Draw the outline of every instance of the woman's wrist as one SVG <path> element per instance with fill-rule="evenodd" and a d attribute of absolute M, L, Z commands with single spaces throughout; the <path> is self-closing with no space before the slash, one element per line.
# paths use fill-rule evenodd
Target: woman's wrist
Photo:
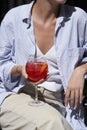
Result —
<path fill-rule="evenodd" d="M 22 73 L 22 66 L 20 64 L 19 66 L 15 66 L 12 68 L 11 75 L 13 77 L 20 76 Z"/>
<path fill-rule="evenodd" d="M 76 70 L 80 72 L 84 77 L 86 73 L 87 75 L 87 63 L 84 64 L 76 68 Z"/>

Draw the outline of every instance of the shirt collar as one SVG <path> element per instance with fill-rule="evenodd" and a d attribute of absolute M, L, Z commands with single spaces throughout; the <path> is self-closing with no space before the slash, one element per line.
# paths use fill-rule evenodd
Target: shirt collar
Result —
<path fill-rule="evenodd" d="M 65 22 L 69 21 L 71 18 L 72 14 L 76 11 L 74 7 L 72 6 L 70 6 L 66 4 L 62 4 L 60 8 L 60 11 L 59 16 L 57 20 L 57 24 L 65 24 Z"/>
<path fill-rule="evenodd" d="M 70 19 L 69 18 L 69 16 L 68 18 L 65 12 L 65 8 L 64 7 L 65 5 L 64 4 L 60 6 L 60 10 L 59 17 L 57 19 L 56 28 L 60 26 L 64 26 L 65 22 Z M 23 20 L 22 18 L 23 23 L 29 24 L 28 25 L 27 29 L 29 29 L 31 26 L 31 16 L 32 18 L 31 14 L 32 8 L 35 1 L 33 0 L 29 5 L 31 6 L 29 7 L 28 5 L 28 7 L 24 13 L 23 14 Z"/>
<path fill-rule="evenodd" d="M 22 22 L 28 25 L 27 29 L 29 29 L 31 25 L 31 13 L 34 2 L 33 0 L 29 5 L 25 12 L 23 14 Z"/>
<path fill-rule="evenodd" d="M 67 20 L 67 18 L 64 6 L 66 5 L 62 4 L 60 7 L 60 11 L 59 16 L 57 19 L 57 25 L 59 25 L 64 24 Z"/>

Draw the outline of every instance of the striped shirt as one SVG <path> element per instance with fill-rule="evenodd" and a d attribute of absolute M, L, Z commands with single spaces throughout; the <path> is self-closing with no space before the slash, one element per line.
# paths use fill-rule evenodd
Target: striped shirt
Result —
<path fill-rule="evenodd" d="M 6 96 L 11 93 L 17 93 L 20 88 L 24 86 L 25 82 L 25 80 L 21 77 L 11 78 L 11 70 L 14 65 L 25 65 L 28 59 L 28 57 L 31 53 L 33 55 L 35 52 L 35 44 L 34 29 L 31 12 L 31 11 L 33 3 L 32 1 L 30 4 L 23 5 L 12 9 L 8 12 L 2 21 L 0 29 L 0 75 L 2 82 L 0 85 L 0 103 L 1 105 L 3 101 Z M 87 61 L 87 14 L 83 10 L 79 8 L 66 5 L 62 5 L 61 8 L 60 12 L 55 28 L 54 49 L 55 47 L 56 57 L 57 63 L 60 74 L 61 79 L 64 89 L 66 90 L 69 79 L 73 71 L 77 65 L 81 62 Z"/>

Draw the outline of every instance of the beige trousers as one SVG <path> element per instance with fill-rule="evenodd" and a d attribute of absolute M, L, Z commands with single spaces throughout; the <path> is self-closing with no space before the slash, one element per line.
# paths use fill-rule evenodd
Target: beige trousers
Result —
<path fill-rule="evenodd" d="M 60 106 L 63 110 L 63 107 L 61 103 L 57 102 L 56 102 L 54 94 L 53 95 L 48 91 L 44 89 L 39 90 L 39 92 L 43 94 L 44 100 L 45 101 L 44 105 L 38 106 L 31 106 L 30 107 L 29 102 L 33 100 L 33 95 L 31 91 L 28 92 L 30 92 L 32 96 L 29 95 L 24 93 L 21 93 L 22 91 L 18 94 L 13 94 L 7 97 L 4 101 L 1 107 L 0 116 L 0 121 L 2 129 L 3 130 L 72 130 L 71 126 L 69 125 L 65 119 L 60 113 L 57 109 L 57 105 L 60 109 Z M 56 106 L 56 109 L 52 106 L 47 103 L 53 104 L 52 105 Z M 40 94 L 39 96 L 41 96 Z"/>

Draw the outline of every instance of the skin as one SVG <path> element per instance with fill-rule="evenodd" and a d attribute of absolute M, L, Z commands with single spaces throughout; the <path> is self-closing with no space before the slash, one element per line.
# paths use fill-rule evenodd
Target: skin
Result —
<path fill-rule="evenodd" d="M 48 51 L 53 45 L 55 30 L 56 18 L 57 20 L 59 9 L 60 11 L 60 5 L 66 2 L 66 0 L 44 0 L 44 3 L 43 0 L 36 0 L 35 4 L 34 5 L 32 10 L 32 14 L 35 31 L 35 39 L 37 44 L 39 48 L 42 52 L 44 54 L 46 54 Z M 69 80 L 67 88 L 65 94 L 65 106 L 69 105 L 68 104 L 68 100 L 70 100 L 70 105 L 72 108 L 76 108 L 80 102 L 81 104 L 82 102 L 83 93 L 84 83 L 84 76 L 87 72 L 87 63 L 76 68 L 73 72 Z M 26 79 L 28 78 L 28 74 L 27 76 L 25 69 L 25 66 L 14 66 L 12 69 L 11 73 L 12 77 L 16 76 L 21 75 Z"/>
<path fill-rule="evenodd" d="M 69 105 L 68 104 L 68 99 L 70 99 L 70 105 L 72 108 L 76 108 L 80 102 L 81 103 L 82 103 L 83 95 L 84 82 L 84 80 L 85 82 L 84 77 L 87 72 L 87 64 L 83 64 L 85 65 L 81 65 L 81 66 L 76 68 L 73 72 L 69 80 L 65 95 L 65 106 Z"/>

